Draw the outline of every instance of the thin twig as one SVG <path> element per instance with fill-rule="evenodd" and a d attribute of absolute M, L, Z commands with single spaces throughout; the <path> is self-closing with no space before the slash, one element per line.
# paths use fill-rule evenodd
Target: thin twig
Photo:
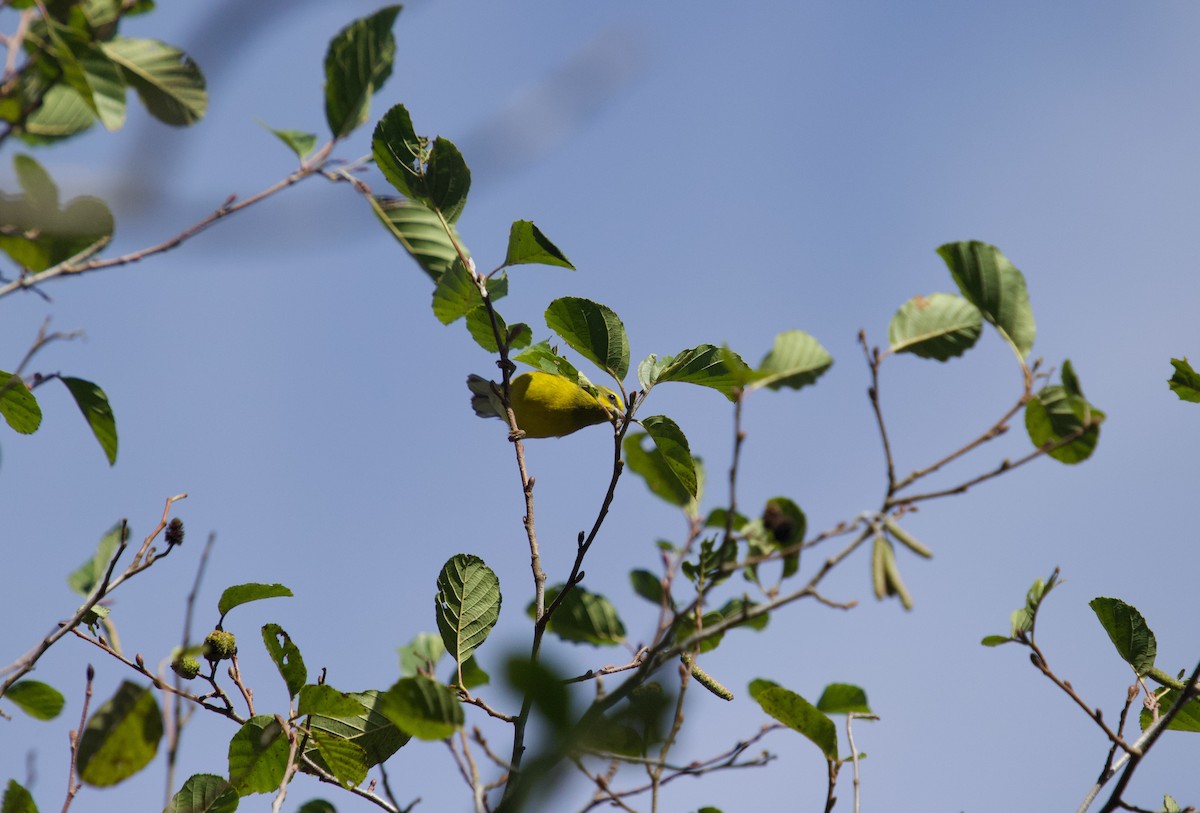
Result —
<path fill-rule="evenodd" d="M 6 285 L 0 286 L 0 298 L 58 277 L 73 275 L 135 263 L 149 257 L 175 248 L 204 231 L 217 222 L 278 193 L 311 176 L 320 173 L 335 143 L 330 140 L 288 176 L 255 194 L 239 201 L 233 196 L 207 216 L 175 235 L 154 245 L 115 257 L 78 262 L 72 258 L 39 272 L 24 275 Z"/>
<path fill-rule="evenodd" d="M 79 728 L 70 732 L 69 736 L 70 746 L 70 760 L 67 792 L 62 809 L 62 813 L 67 813 L 72 802 L 82 785 L 78 778 L 78 756 L 79 746 L 86 727 L 88 709 L 93 692 L 93 684 L 95 673 L 93 666 L 89 664 L 86 671 L 85 693 Z"/>

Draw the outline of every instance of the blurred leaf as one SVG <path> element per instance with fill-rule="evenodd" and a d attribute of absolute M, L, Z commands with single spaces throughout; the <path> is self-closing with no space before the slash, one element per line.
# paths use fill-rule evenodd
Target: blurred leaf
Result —
<path fill-rule="evenodd" d="M 268 623 L 262 627 L 262 637 L 268 653 L 285 682 L 290 697 L 295 697 L 307 681 L 307 670 L 300 652 L 286 631 L 276 624 Z"/>
<path fill-rule="evenodd" d="M 1122 658 L 1131 665 L 1139 677 L 1143 677 L 1153 667 L 1157 652 L 1156 647 L 1156 638 L 1137 609 L 1116 598 L 1097 597 L 1089 603 Z"/>
<path fill-rule="evenodd" d="M 978 309 L 968 301 L 952 294 L 934 293 L 927 297 L 915 296 L 903 305 L 893 317 L 889 326 L 890 350 L 895 353 L 908 352 L 920 357 L 944 361 L 961 355 L 975 344 L 982 331 L 982 317 Z"/>
<path fill-rule="evenodd" d="M 114 414 L 104 391 L 96 384 L 79 378 L 61 377 L 61 380 L 70 392 L 105 454 L 110 465 L 115 464 L 118 441 Z"/>
<path fill-rule="evenodd" d="M 742 386 L 750 374 L 750 369 L 741 358 L 727 349 L 708 344 L 704 344 L 658 360 L 656 356 L 647 371 L 655 377 L 647 382 L 650 386 L 671 381 L 689 383 L 714 389 L 733 401 L 735 390 Z"/>
<path fill-rule="evenodd" d="M 400 658 L 400 668 L 402 676 L 413 676 L 418 674 L 433 675 L 438 662 L 445 653 L 445 647 L 439 635 L 428 633 L 420 633 L 407 645 L 399 648 Z"/>
<path fill-rule="evenodd" d="M 744 598 L 731 598 L 716 611 L 717 615 L 725 622 L 735 622 L 727 629 L 742 628 L 760 631 L 768 626 L 770 618 L 769 613 L 763 613 L 746 618 L 746 613 L 759 605 Z"/>
<path fill-rule="evenodd" d="M 599 646 L 621 644 L 625 639 L 626 631 L 615 606 L 604 596 L 590 592 L 577 585 L 567 594 L 562 603 L 555 611 L 546 630 L 564 640 L 576 643 L 588 643 Z M 545 588 L 545 604 L 549 608 L 562 589 L 562 584 Z M 527 611 L 532 619 L 535 607 L 531 601 Z"/>
<path fill-rule="evenodd" d="M 424 206 L 404 200 L 373 196 L 368 199 L 377 216 L 430 278 L 437 282 L 444 273 L 458 258 L 455 242 L 462 248 L 462 243 L 454 226 L 450 224 L 451 239 L 437 214 Z M 470 256 L 463 246 L 466 256 Z"/>
<path fill-rule="evenodd" d="M 218 611 L 223 620 L 230 610 L 238 606 L 255 601 L 276 597 L 293 597 L 293 592 L 282 584 L 247 583 L 229 587 L 222 594 L 218 604 Z"/>
<path fill-rule="evenodd" d="M 773 346 L 755 371 L 748 378 L 747 389 L 766 387 L 773 390 L 784 388 L 798 390 L 814 382 L 829 369 L 833 362 L 832 358 L 815 338 L 801 330 L 791 330 L 778 334 Z"/>
<path fill-rule="evenodd" d="M 75 91 L 93 115 L 100 119 L 108 131 L 114 131 L 123 125 L 125 110 L 125 88 L 116 66 L 92 45 L 52 16 L 42 16 L 37 30 L 45 35 L 51 47 L 46 50 L 48 57 L 57 63 L 63 82 Z"/>
<path fill-rule="evenodd" d="M 848 713 L 871 714 L 865 691 L 859 687 L 849 684 L 834 683 L 826 686 L 817 704 L 818 709 L 828 714 L 841 714 Z"/>
<path fill-rule="evenodd" d="M 307 802 L 298 809 L 295 813 L 337 813 L 336 808 L 330 803 L 323 799 L 315 799 Z"/>
<path fill-rule="evenodd" d="M 68 586 L 77 593 L 86 597 L 91 593 L 102 580 L 121 539 L 123 523 L 117 523 L 109 529 L 99 541 L 95 552 L 90 560 L 86 561 L 67 578 Z"/>
<path fill-rule="evenodd" d="M 589 716 L 580 727 L 581 731 L 577 744 L 583 750 L 604 755 L 611 754 L 633 757 L 643 756 L 646 752 L 646 743 L 636 730 L 629 726 L 601 714 L 594 714 Z"/>
<path fill-rule="evenodd" d="M 992 647 L 998 646 L 1004 644 L 1013 642 L 1012 638 L 1006 636 L 996 635 L 990 635 L 984 637 L 981 641 L 981 645 Z"/>
<path fill-rule="evenodd" d="M 24 133 L 39 140 L 57 140 L 77 134 L 89 128 L 95 122 L 95 117 L 80 95 L 66 84 L 54 84 L 46 92 L 41 105 L 26 118 L 24 124 Z"/>
<path fill-rule="evenodd" d="M 163 732 L 162 716 L 151 689 L 125 680 L 108 701 L 95 711 L 86 725 L 79 744 L 77 760 L 80 779 L 89 785 L 103 787 L 115 785 L 140 771 L 155 757 Z"/>
<path fill-rule="evenodd" d="M 502 600 L 499 582 L 495 574 L 479 557 L 459 553 L 447 561 L 437 579 L 438 592 L 435 597 L 435 610 L 438 627 L 446 649 L 457 663 L 465 662 L 485 640 L 498 619 Z"/>
<path fill-rule="evenodd" d="M 2 798 L 0 798 L 0 812 L 5 813 L 38 813 L 38 809 L 30 792 L 14 780 L 9 780 Z"/>
<path fill-rule="evenodd" d="M 1181 400 L 1189 402 L 1200 402 L 1200 375 L 1190 365 L 1186 357 L 1182 359 L 1171 359 L 1171 363 L 1175 370 L 1168 382 L 1170 388 Z"/>
<path fill-rule="evenodd" d="M 1030 305 L 1024 276 L 995 246 L 977 241 L 964 241 L 944 244 L 936 250 L 946 263 L 963 296 L 980 310 L 984 319 L 995 326 L 1023 359 L 1028 356 L 1036 336 L 1036 328 Z"/>
<path fill-rule="evenodd" d="M 601 304 L 577 297 L 562 297 L 551 302 L 545 313 L 545 319 L 548 327 L 559 335 L 568 345 L 619 381 L 627 374 L 630 361 L 630 350 L 627 336 L 622 322 L 612 310 Z"/>
<path fill-rule="evenodd" d="M 96 243 L 111 237 L 114 229 L 113 217 L 105 203 L 97 197 L 77 196 L 60 209 L 57 188 L 47 172 L 33 159 L 24 155 L 15 155 L 14 162 L 17 177 L 24 194 L 17 196 L 0 194 L 0 222 L 7 226 L 0 235 L 0 248 L 16 263 L 34 272 L 40 272 L 67 260 Z"/>
<path fill-rule="evenodd" d="M 41 409 L 35 397 L 21 379 L 9 373 L 0 370 L 0 413 L 11 428 L 21 434 L 31 434 L 39 428 L 42 417 Z"/>
<path fill-rule="evenodd" d="M 316 729 L 312 734 L 312 741 L 326 768 L 336 778 L 343 787 L 350 788 L 359 785 L 366 779 L 368 771 L 367 757 L 362 748 L 350 741 L 331 735 Z"/>
<path fill-rule="evenodd" d="M 288 740 L 275 718 L 269 715 L 257 715 L 246 721 L 230 740 L 228 752 L 229 782 L 239 796 L 276 791 L 279 787 L 288 766 L 290 749 Z"/>
<path fill-rule="evenodd" d="M 1200 732 L 1200 699 L 1193 698 L 1184 705 L 1167 726 L 1167 730 L 1190 732 Z M 1160 716 L 1175 704 L 1179 696 L 1178 690 L 1168 689 L 1159 699 Z M 1139 722 L 1143 731 L 1151 725 L 1155 718 L 1152 710 L 1143 708 L 1141 712 Z"/>
<path fill-rule="evenodd" d="M 440 740 L 449 737 L 463 726 L 464 720 L 462 709 L 455 695 L 450 689 L 435 681 L 421 676 L 402 678 L 381 697 L 379 710 L 401 730 L 422 740 Z"/>
<path fill-rule="evenodd" d="M 62 694 L 48 684 L 32 680 L 21 680 L 10 686 L 3 696 L 16 705 L 32 718 L 40 720 L 51 720 L 58 716 L 64 706 L 65 700 Z"/>
<path fill-rule="evenodd" d="M 173 797 L 163 813 L 232 813 L 237 809 L 239 798 L 237 793 L 223 777 L 211 774 L 194 774 L 186 780 L 181 789 Z"/>
<path fill-rule="evenodd" d="M 315 731 L 320 731 L 354 743 L 364 752 L 368 766 L 373 766 L 384 762 L 410 740 L 409 735 L 398 729 L 381 711 L 383 693 L 372 690 L 359 693 L 346 693 L 346 697 L 358 703 L 360 708 L 356 714 L 343 716 L 314 713 L 308 718 L 308 726 Z M 328 768 L 315 748 L 308 748 L 305 752 L 319 767 Z"/>
<path fill-rule="evenodd" d="M 630 580 L 635 593 L 639 596 L 649 601 L 656 606 L 662 606 L 664 594 L 660 578 L 647 570 L 636 569 L 630 572 Z"/>
<path fill-rule="evenodd" d="M 265 128 L 291 149 L 301 161 L 314 150 L 317 140 L 317 134 L 296 130 L 274 129 L 262 123 Z"/>
<path fill-rule="evenodd" d="M 549 240 L 533 222 L 518 219 L 511 226 L 505 264 L 509 266 L 523 264 L 540 264 L 575 269 L 563 252 Z"/>
<path fill-rule="evenodd" d="M 785 725 L 800 733 L 818 746 L 828 761 L 836 761 L 838 757 L 836 729 L 831 719 L 799 695 L 779 686 L 764 688 L 755 693 L 752 685 L 751 694 L 766 713 Z"/>
<path fill-rule="evenodd" d="M 124 79 L 136 92 L 149 113 L 163 123 L 174 126 L 188 126 L 202 119 L 207 109 L 207 96 L 204 78 L 199 68 L 188 55 L 176 48 L 156 40 L 117 38 L 101 45 L 105 55 L 120 67 Z"/>
<path fill-rule="evenodd" d="M 1098 442 L 1100 425 L 1106 417 L 1103 412 L 1093 407 L 1082 396 L 1070 395 L 1063 386 L 1049 385 L 1038 392 L 1026 405 L 1025 422 L 1028 434 L 1033 444 L 1039 448 L 1047 444 L 1056 443 L 1082 432 L 1075 440 L 1048 452 L 1051 458 L 1067 464 L 1079 463 L 1090 457 Z"/>
<path fill-rule="evenodd" d="M 356 20 L 337 34 L 330 43 L 325 59 L 325 109 L 326 119 L 335 138 L 343 138 L 367 120 L 371 97 L 391 75 L 395 53 L 395 41 L 391 30 L 402 6 L 393 5 L 382 8 L 370 16 Z"/>

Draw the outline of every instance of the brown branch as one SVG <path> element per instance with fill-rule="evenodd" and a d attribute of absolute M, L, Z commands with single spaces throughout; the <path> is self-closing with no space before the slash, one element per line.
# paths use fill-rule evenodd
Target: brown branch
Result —
<path fill-rule="evenodd" d="M 889 496 L 896 491 L 896 485 L 894 459 L 879 399 L 879 372 L 881 357 L 878 347 L 873 350 L 869 347 L 864 329 L 858 332 L 858 338 L 871 374 L 871 383 L 868 391 L 868 395 L 876 421 L 877 426 L 885 457 L 887 484 L 887 492 Z"/>
<path fill-rule="evenodd" d="M 76 795 L 83 785 L 78 779 L 78 753 L 80 742 L 86 727 L 88 709 L 93 692 L 93 684 L 95 673 L 93 666 L 89 664 L 86 671 L 85 693 L 79 728 L 69 733 L 70 749 L 70 759 L 67 792 L 62 809 L 62 813 L 66 813 Z"/>
<path fill-rule="evenodd" d="M 1104 722 L 1102 712 L 1097 708 L 1090 707 L 1075 690 L 1070 682 L 1060 679 L 1050 668 L 1042 652 L 1035 642 L 1029 636 L 1019 636 L 1018 639 L 1030 647 L 1031 651 L 1030 659 L 1032 664 L 1061 689 L 1101 728 L 1112 744 L 1128 752 L 1130 747 L 1118 733 L 1114 731 Z"/>
<path fill-rule="evenodd" d="M 219 221 L 280 192 L 313 175 L 321 173 L 335 142 L 329 141 L 286 177 L 253 195 L 238 201 L 236 195 L 231 195 L 227 201 L 207 216 L 175 235 L 154 245 L 115 257 L 77 262 L 76 258 L 71 258 L 42 271 L 24 275 L 6 285 L 0 286 L 0 298 L 58 277 L 79 275 L 88 272 L 135 263 L 148 257 L 174 249 L 204 231 Z"/>

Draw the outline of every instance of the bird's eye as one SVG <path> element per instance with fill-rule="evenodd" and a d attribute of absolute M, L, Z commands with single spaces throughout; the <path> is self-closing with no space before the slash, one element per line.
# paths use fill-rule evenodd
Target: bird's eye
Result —
<path fill-rule="evenodd" d="M 617 402 L 617 399 L 614 393 L 609 393 L 607 397 L 610 402 L 615 406 Z"/>

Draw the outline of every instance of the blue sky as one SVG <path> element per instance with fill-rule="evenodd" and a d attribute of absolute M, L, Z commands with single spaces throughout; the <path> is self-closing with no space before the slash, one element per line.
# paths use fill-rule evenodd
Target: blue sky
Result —
<path fill-rule="evenodd" d="M 396 71 L 371 108 L 374 118 L 403 101 L 419 131 L 455 140 L 473 170 L 472 194 L 459 228 L 483 268 L 500 262 L 511 220 L 533 219 L 580 269 L 516 268 L 504 316 L 536 325 L 548 300 L 568 294 L 602 301 L 624 318 L 635 360 L 713 341 L 757 361 L 780 330 L 812 332 L 836 359 L 819 386 L 797 393 L 757 393 L 748 402 L 740 503 L 790 495 L 818 530 L 877 507 L 885 485 L 856 331 L 882 344 L 890 317 L 909 296 L 954 288 L 934 248 L 953 239 L 994 242 L 1026 275 L 1039 334 L 1032 354 L 1055 366 L 1070 357 L 1090 399 L 1109 414 L 1095 458 L 1074 468 L 1043 460 L 954 500 L 928 503 L 906 526 L 937 552 L 933 561 L 901 560 L 916 610 L 872 600 L 865 554 L 851 559 L 826 590 L 862 605 L 846 614 L 812 605 L 784 609 L 764 632 L 731 634 L 703 665 L 740 695 L 732 705 L 694 693 L 680 762 L 719 752 L 766 721 L 744 688 L 764 676 L 814 699 L 830 681 L 862 685 L 882 721 L 857 727 L 866 809 L 959 810 L 1074 809 L 1100 769 L 1107 749 L 1097 729 L 1015 649 L 983 650 L 978 638 L 1002 631 L 1032 580 L 1061 565 L 1068 583 L 1053 595 L 1038 636 L 1053 666 L 1114 720 L 1131 678 L 1086 605 L 1093 596 L 1119 596 L 1140 608 L 1159 637 L 1159 665 L 1169 672 L 1194 665 L 1200 640 L 1190 619 L 1196 558 L 1191 523 L 1198 414 L 1166 390 L 1170 357 L 1200 353 L 1194 323 L 1200 285 L 1189 240 L 1198 212 L 1196 5 L 1187 3 L 814 2 L 788 5 L 518 3 L 413 2 L 398 18 Z M 455 552 L 479 554 L 499 573 L 506 604 L 484 657 L 527 645 L 522 611 L 530 591 L 519 486 L 502 426 L 472 416 L 462 379 L 492 364 L 458 326 L 442 327 L 429 312 L 430 285 L 349 188 L 312 180 L 147 263 L 47 286 L 52 304 L 31 295 L 7 299 L 0 334 L 11 369 L 48 314 L 58 330 L 84 328 L 87 339 L 46 349 L 37 367 L 96 380 L 109 392 L 120 425 L 120 459 L 110 470 L 65 393 L 38 393 L 47 416 L 34 437 L 0 436 L 0 506 L 6 518 L 0 662 L 13 659 L 76 605 L 63 580 L 118 517 L 146 532 L 169 495 L 186 490 L 187 548 L 120 592 L 115 609 L 126 647 L 157 663 L 177 640 L 196 555 L 210 529 L 219 536 L 200 606 L 212 608 L 225 585 L 283 581 L 297 597 L 243 607 L 230 620 L 263 705 L 282 703 L 279 681 L 255 642 L 263 622 L 290 630 L 310 665 L 343 690 L 388 686 L 397 676 L 396 646 L 435 626 L 431 606 L 437 569 Z M 119 223 L 114 251 L 133 250 L 182 229 L 235 193 L 247 196 L 291 171 L 290 154 L 256 124 L 322 131 L 321 62 L 329 37 L 376 4 L 352 3 L 167 4 L 126 31 L 179 44 L 195 56 L 209 78 L 210 114 L 190 131 L 169 130 L 136 111 L 126 130 L 36 152 L 67 194 L 96 193 L 111 201 Z M 901 357 L 886 364 L 881 388 L 901 470 L 924 465 L 985 428 L 1020 394 L 1018 369 L 1000 340 L 988 333 L 969 355 L 944 365 Z M 569 568 L 575 534 L 591 522 L 607 481 L 608 437 L 602 429 L 528 445 L 550 578 Z M 651 634 L 655 610 L 632 596 L 627 571 L 656 566 L 655 540 L 681 538 L 682 520 L 627 476 L 585 582 L 623 607 L 631 642 Z M 37 751 L 36 797 L 44 810 L 61 798 L 66 723 L 78 713 L 84 663 L 96 662 L 100 698 L 127 676 L 98 652 L 68 640 L 48 654 L 37 674 L 70 697 L 59 724 L 14 720 L 0 740 L 0 777 L 26 777 L 26 743 Z M 782 731 L 765 743 L 780 758 L 771 767 L 672 785 L 664 809 L 818 808 L 824 767 L 813 745 Z M 714 507 L 730 456 L 731 409 L 716 393 L 683 387 L 657 389 L 647 410 L 675 417 L 707 465 Z M 390 763 L 400 798 L 424 797 L 418 810 L 468 809 L 469 799 L 443 747 L 414 743 Z M 1189 737 L 1171 735 L 1138 772 L 1131 797 L 1152 808 L 1166 791 L 1194 804 L 1200 791 Z M 163 788 L 158 766 L 123 788 L 83 792 L 75 809 L 155 809 Z M 197 718 L 187 736 L 182 772 L 222 772 L 229 726 Z M 1019 421 L 1009 435 L 944 475 L 949 484 L 1029 450 Z M 554 656 L 583 668 L 623 661 L 627 653 L 557 646 Z M 308 782 L 294 787 L 285 810 L 319 794 L 350 811 L 369 807 Z M 351 160 L 369 152 L 369 126 L 338 150 Z M 0 175 L 11 190 L 10 145 Z"/>

